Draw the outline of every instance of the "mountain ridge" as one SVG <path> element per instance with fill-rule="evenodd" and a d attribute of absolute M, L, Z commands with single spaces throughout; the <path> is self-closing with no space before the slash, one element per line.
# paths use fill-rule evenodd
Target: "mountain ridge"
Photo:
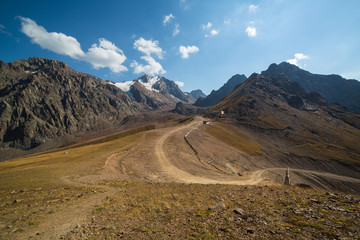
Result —
<path fill-rule="evenodd" d="M 360 112 L 360 82 L 356 80 L 352 79 L 345 79 L 339 75 L 333 74 L 330 75 L 314 74 L 300 68 L 292 64 L 285 62 L 278 64 L 273 63 L 269 66 L 267 70 L 261 72 L 261 74 L 266 76 L 284 78 L 296 82 L 306 90 L 320 93 L 322 96 L 330 102 L 337 103 L 343 105 L 347 107 L 353 111 Z"/>
<path fill-rule="evenodd" d="M 224 85 L 217 90 L 213 90 L 209 95 L 204 98 L 199 98 L 194 104 L 195 106 L 202 107 L 207 107 L 212 106 L 216 104 L 228 94 L 237 86 L 243 82 L 244 80 L 245 82 L 246 76 L 244 75 L 237 74 L 233 76 L 224 84 Z"/>
<path fill-rule="evenodd" d="M 2 62 L 0 69 L 0 123 L 1 127 L 0 136 L 0 144 L 4 147 L 16 148 L 26 150 L 33 148 L 51 139 L 78 132 L 104 128 L 111 125 L 129 115 L 140 111 L 143 107 L 129 98 L 123 91 L 94 76 L 74 71 L 65 63 L 54 60 L 35 57 L 25 60 L 18 60 L 8 64 Z"/>

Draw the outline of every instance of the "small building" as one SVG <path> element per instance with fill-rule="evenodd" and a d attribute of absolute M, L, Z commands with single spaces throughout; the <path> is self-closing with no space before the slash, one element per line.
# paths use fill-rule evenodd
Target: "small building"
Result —
<path fill-rule="evenodd" d="M 203 124 L 207 125 L 210 124 L 210 121 L 203 121 Z"/>

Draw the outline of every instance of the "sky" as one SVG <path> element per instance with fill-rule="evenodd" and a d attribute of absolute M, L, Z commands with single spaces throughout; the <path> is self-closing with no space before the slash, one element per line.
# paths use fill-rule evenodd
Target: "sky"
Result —
<path fill-rule="evenodd" d="M 0 60 L 10 62 L 35 56 L 63 61 L 75 70 L 91 74 L 103 79 L 118 82 L 133 80 L 145 74 L 152 75 L 160 75 L 177 82 L 183 92 L 201 88 L 206 94 L 220 87 L 234 74 L 244 74 L 248 76 L 255 72 L 259 73 L 267 69 L 270 64 L 287 61 L 313 73 L 326 74 L 339 74 L 345 78 L 360 80 L 360 1 L 356 0 L 255 0 L 251 1 L 229 0 L 144 0 L 100 1 L 40 0 L 32 1 L 24 0 L 10 1 L 0 0 Z"/>

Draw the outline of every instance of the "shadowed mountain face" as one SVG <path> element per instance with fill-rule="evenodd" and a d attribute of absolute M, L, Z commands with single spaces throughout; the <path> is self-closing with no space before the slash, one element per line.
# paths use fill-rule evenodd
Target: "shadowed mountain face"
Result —
<path fill-rule="evenodd" d="M 360 138 L 360 115 L 348 111 L 345 107 L 327 102 L 320 94 L 314 92 L 308 93 L 295 82 L 291 82 L 287 80 L 278 78 L 271 78 L 263 75 L 253 74 L 244 83 L 239 86 L 213 108 L 212 111 L 218 111 L 223 110 L 229 118 L 236 119 L 237 122 L 270 134 L 281 137 L 294 144 L 298 150 L 311 152 L 311 156 L 315 156 L 328 159 L 339 159 L 360 162 L 360 148 L 359 144 Z"/>
<path fill-rule="evenodd" d="M 338 75 L 327 75 L 313 74 L 307 71 L 303 70 L 296 66 L 285 62 L 280 63 L 282 64 L 271 64 L 267 70 L 260 74 L 272 77 L 288 79 L 288 80 L 296 82 L 307 91 L 312 91 L 320 93 L 322 96 L 330 102 L 337 103 L 343 105 L 347 107 L 351 110 L 356 112 L 360 112 L 360 82 L 355 80 L 349 80 L 345 79 Z"/>
<path fill-rule="evenodd" d="M 196 90 L 194 90 L 190 92 L 190 94 L 194 99 L 195 101 L 200 98 L 205 98 L 206 96 L 207 95 L 203 93 L 202 90 L 198 89 Z"/>
<path fill-rule="evenodd" d="M 237 86 L 243 82 L 245 81 L 246 77 L 247 76 L 243 75 L 236 74 L 227 81 L 221 88 L 217 90 L 213 90 L 207 97 L 203 98 L 202 97 L 197 100 L 194 105 L 200 107 L 206 107 L 213 106 L 219 102 L 221 100 L 228 94 Z"/>
<path fill-rule="evenodd" d="M 101 129 L 112 125 L 116 120 L 120 120 L 130 114 L 140 111 L 140 105 L 132 100 L 120 89 L 94 76 L 74 71 L 63 62 L 35 57 L 28 60 L 20 60 L 7 64 L 1 61 L 0 66 L 0 141 L 1 147 L 7 147 L 25 150 L 33 148 L 48 140 L 78 132 Z"/>

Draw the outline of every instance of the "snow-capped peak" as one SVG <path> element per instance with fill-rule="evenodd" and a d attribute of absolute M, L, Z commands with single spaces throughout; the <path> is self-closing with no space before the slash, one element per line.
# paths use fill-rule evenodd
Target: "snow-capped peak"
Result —
<path fill-rule="evenodd" d="M 157 91 L 157 90 L 152 88 L 154 84 L 158 82 L 160 79 L 160 77 L 159 76 L 155 76 L 150 78 L 144 81 L 144 78 L 139 78 L 139 82 L 147 89 L 151 91 Z"/>
<path fill-rule="evenodd" d="M 145 88 L 151 91 L 155 91 L 158 92 L 158 90 L 153 88 L 153 85 L 159 81 L 160 81 L 160 77 L 158 76 L 150 77 L 146 75 L 143 76 L 135 80 L 130 81 L 118 82 L 114 83 L 110 82 L 110 84 L 112 84 L 119 88 L 125 92 L 129 92 L 132 85 L 137 81 L 142 84 Z"/>

